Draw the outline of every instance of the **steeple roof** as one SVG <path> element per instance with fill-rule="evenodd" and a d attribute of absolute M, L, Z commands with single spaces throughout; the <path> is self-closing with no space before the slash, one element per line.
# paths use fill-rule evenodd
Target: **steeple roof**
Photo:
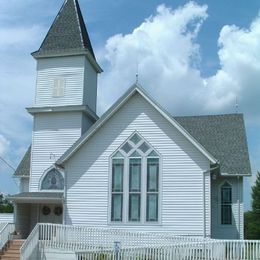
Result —
<path fill-rule="evenodd" d="M 65 0 L 65 1 L 54 21 L 41 45 L 38 51 L 31 54 L 35 57 L 42 57 L 56 55 L 68 54 L 70 55 L 76 53 L 85 52 L 89 52 L 95 61 L 95 57 L 88 34 L 81 11 L 79 5 L 78 0 Z"/>

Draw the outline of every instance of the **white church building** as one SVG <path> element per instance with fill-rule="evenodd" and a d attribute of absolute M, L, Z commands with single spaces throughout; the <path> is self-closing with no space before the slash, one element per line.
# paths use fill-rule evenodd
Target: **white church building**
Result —
<path fill-rule="evenodd" d="M 99 118 L 96 113 L 97 93 L 97 77 L 102 71 L 95 57 L 82 15 L 77 0 L 66 0 L 37 52 L 31 53 L 37 62 L 35 99 L 32 107 L 26 108 L 33 118 L 32 143 L 13 175 L 20 180 L 20 193 L 10 197 L 15 207 L 15 229 L 23 238 L 27 237 L 37 223 L 54 223 L 144 231 L 159 232 L 165 231 L 175 235 L 184 235 L 231 239 L 243 239 L 243 178 L 251 174 L 243 115 L 235 114 L 175 117 L 165 110 L 139 85 L 135 84 Z"/>

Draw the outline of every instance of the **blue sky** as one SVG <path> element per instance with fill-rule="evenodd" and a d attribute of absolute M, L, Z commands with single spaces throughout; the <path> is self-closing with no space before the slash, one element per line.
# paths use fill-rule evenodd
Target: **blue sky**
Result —
<path fill-rule="evenodd" d="M 260 79 L 260 4 L 259 0 L 244 1 L 240 0 L 218 1 L 213 0 L 192 2 L 178 0 L 172 1 L 102 0 L 79 0 L 97 58 L 104 71 L 99 80 L 98 109 L 100 115 L 134 82 L 138 63 L 140 82 L 146 90 L 174 115 L 186 115 L 234 113 L 237 98 L 239 104 L 238 111 L 244 113 L 248 138 L 248 142 L 253 176 L 260 167 L 260 87 L 258 83 Z M 36 70 L 36 64 L 30 54 L 38 48 L 64 0 L 7 0 L 0 0 L 0 7 L 0 139 L 0 155 L 16 167 L 31 141 L 32 117 L 26 113 L 24 108 L 33 105 Z M 14 179 L 10 177 L 13 172 L 0 161 L 0 192 L 13 193 L 18 189 Z M 250 186 L 254 180 L 254 176 L 246 180 L 245 191 L 246 209 L 250 204 Z"/>

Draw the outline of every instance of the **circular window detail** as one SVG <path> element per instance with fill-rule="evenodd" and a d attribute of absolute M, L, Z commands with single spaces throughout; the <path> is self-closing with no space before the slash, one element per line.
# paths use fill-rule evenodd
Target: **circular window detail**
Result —
<path fill-rule="evenodd" d="M 48 206 L 44 206 L 42 209 L 42 214 L 46 216 L 49 215 L 51 211 L 49 207 Z"/>
<path fill-rule="evenodd" d="M 56 208 L 55 206 L 54 213 L 55 215 L 60 216 L 62 213 L 62 207 L 58 206 Z"/>

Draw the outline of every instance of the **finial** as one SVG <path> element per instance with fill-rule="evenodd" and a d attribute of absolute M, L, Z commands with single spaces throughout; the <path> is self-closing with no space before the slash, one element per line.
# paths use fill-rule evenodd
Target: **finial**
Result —
<path fill-rule="evenodd" d="M 136 68 L 136 83 L 138 83 L 139 79 L 139 65 L 137 61 Z"/>
<path fill-rule="evenodd" d="M 237 114 L 238 112 L 238 99 L 236 95 L 236 99 L 235 110 Z"/>

